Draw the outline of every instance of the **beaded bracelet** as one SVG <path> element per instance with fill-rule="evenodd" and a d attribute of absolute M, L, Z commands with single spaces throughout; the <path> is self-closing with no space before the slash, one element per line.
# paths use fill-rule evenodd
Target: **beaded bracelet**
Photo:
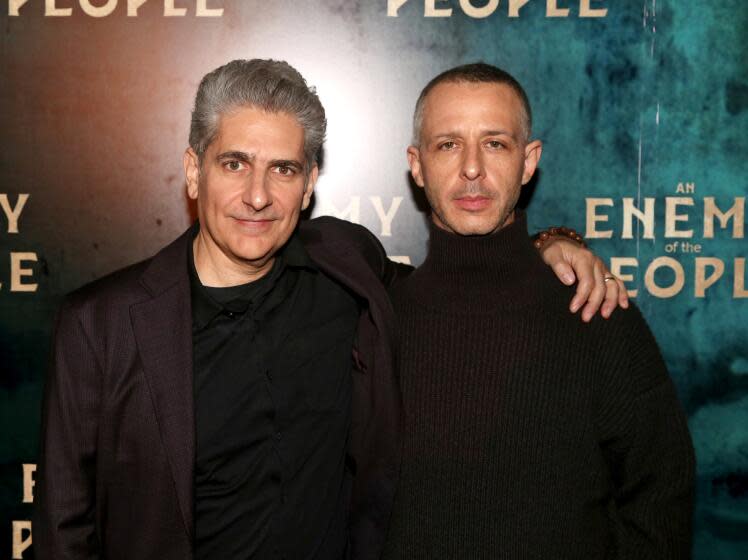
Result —
<path fill-rule="evenodd" d="M 534 240 L 533 243 L 537 250 L 541 249 L 548 241 L 551 237 L 565 237 L 577 243 L 586 249 L 587 245 L 582 236 L 573 229 L 565 227 L 552 227 L 538 233 L 533 236 Z"/>

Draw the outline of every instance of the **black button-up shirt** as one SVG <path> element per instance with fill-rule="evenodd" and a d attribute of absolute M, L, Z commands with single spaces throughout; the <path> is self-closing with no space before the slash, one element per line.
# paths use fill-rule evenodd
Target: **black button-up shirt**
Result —
<path fill-rule="evenodd" d="M 295 236 L 277 256 L 269 274 L 249 284 L 226 288 L 212 288 L 201 285 L 191 257 L 194 382 L 196 432 L 195 485 L 195 558 L 253 559 L 258 558 L 329 559 L 342 557 L 347 539 L 346 528 L 351 476 L 346 467 L 347 440 L 350 427 L 351 383 L 351 354 L 359 307 L 354 297 L 316 268 Z"/>

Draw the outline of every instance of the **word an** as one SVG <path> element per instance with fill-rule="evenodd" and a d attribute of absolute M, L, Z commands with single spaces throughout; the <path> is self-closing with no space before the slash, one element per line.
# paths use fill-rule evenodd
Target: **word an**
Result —
<path fill-rule="evenodd" d="M 464 14 L 473 18 L 485 18 L 492 15 L 499 7 L 501 0 L 458 0 L 459 7 Z M 424 17 L 451 17 L 453 13 L 452 0 L 424 0 Z M 578 0 L 578 18 L 597 18 L 606 17 L 608 11 L 607 8 L 593 7 L 593 2 L 599 5 L 604 0 Z M 568 0 L 545 0 L 546 8 L 546 17 L 553 18 L 562 18 L 569 17 L 571 11 L 569 7 L 559 6 L 559 2 L 568 5 Z M 507 0 L 508 17 L 513 18 L 519 17 L 519 11 L 531 0 Z M 398 17 L 398 11 L 408 0 L 388 0 L 387 13 L 388 17 Z"/>

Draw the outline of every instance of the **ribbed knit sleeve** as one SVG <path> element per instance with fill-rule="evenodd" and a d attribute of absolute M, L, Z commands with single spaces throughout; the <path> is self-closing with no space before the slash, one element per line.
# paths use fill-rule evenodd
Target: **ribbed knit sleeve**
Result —
<path fill-rule="evenodd" d="M 617 559 L 690 559 L 695 467 L 695 458 L 685 417 L 655 340 L 637 308 L 633 306 L 628 310 L 619 310 L 608 323 L 600 328 L 600 345 L 595 359 L 603 362 L 600 396 L 601 405 L 597 413 L 600 441 L 613 476 L 615 506 Z"/>

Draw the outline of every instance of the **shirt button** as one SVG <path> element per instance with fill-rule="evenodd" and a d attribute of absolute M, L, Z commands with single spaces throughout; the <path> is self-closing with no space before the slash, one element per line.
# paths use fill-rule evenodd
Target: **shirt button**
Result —
<path fill-rule="evenodd" d="M 282 439 L 282 435 L 281 432 L 276 432 L 275 436 L 276 438 L 276 440 L 280 441 Z"/>

